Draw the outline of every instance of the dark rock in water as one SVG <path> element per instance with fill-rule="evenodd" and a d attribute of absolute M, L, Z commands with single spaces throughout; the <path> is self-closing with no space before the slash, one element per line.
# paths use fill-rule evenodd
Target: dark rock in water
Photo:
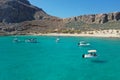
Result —
<path fill-rule="evenodd" d="M 0 3 L 0 14 L 1 18 L 0 16 L 0 22 L 7 23 L 16 23 L 24 21 L 28 21 L 37 19 L 41 19 L 45 17 L 50 16 L 44 12 L 41 8 L 38 8 L 30 4 L 28 0 L 1 0 Z"/>

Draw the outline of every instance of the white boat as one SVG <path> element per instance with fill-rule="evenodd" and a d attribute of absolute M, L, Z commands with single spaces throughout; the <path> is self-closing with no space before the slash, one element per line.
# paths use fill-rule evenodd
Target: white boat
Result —
<path fill-rule="evenodd" d="M 17 37 L 13 39 L 13 42 L 21 42 Z"/>
<path fill-rule="evenodd" d="M 82 41 L 77 44 L 80 46 L 89 46 L 91 44 L 84 41 Z"/>
<path fill-rule="evenodd" d="M 58 38 L 57 37 L 56 42 L 59 42 L 60 39 Z"/>
<path fill-rule="evenodd" d="M 37 43 L 37 39 L 35 38 L 29 38 L 31 39 L 26 39 L 25 42 L 32 43 Z"/>
<path fill-rule="evenodd" d="M 98 51 L 95 50 L 88 50 L 88 53 L 87 54 L 83 54 L 82 57 L 85 58 L 93 58 L 97 56 L 96 52 Z"/>
<path fill-rule="evenodd" d="M 94 50 L 88 50 L 88 53 L 96 53 L 98 51 Z"/>

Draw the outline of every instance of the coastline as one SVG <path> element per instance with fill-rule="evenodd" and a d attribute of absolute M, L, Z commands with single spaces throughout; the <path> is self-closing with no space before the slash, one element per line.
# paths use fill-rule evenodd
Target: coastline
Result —
<path fill-rule="evenodd" d="M 109 34 L 104 35 L 100 34 L 102 35 L 94 34 L 78 34 L 74 33 L 76 34 L 72 34 L 58 33 L 52 33 L 44 34 L 38 33 L 40 34 L 33 34 L 35 33 L 29 35 L 42 36 L 67 36 L 71 37 L 69 36 L 80 37 L 100 37 L 113 38 L 120 38 L 120 35 L 116 35 L 112 34 L 113 35 L 107 35 Z"/>
<path fill-rule="evenodd" d="M 113 38 L 120 38 L 120 30 L 101 30 L 99 31 L 88 31 L 80 33 L 47 33 L 45 34 L 41 33 L 35 34 L 37 33 L 29 33 L 28 35 L 42 36 L 70 36 L 83 37 L 100 37 Z"/>

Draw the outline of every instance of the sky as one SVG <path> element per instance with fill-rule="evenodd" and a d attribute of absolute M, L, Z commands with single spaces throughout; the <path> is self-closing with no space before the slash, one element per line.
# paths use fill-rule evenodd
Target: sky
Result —
<path fill-rule="evenodd" d="M 94 14 L 107 13 L 120 11 L 120 0 L 29 0 L 31 4 L 38 7 L 43 9 L 46 13 L 50 15 L 55 16 L 62 18 L 64 18 L 76 16 L 91 14 Z"/>

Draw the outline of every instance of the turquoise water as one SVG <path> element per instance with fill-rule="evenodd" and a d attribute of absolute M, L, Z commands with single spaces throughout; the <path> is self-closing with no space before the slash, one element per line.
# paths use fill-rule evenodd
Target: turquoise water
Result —
<path fill-rule="evenodd" d="M 102 80 L 120 80 L 120 39 L 113 38 L 98 38 L 72 37 L 60 37 L 60 41 L 57 43 L 55 42 L 56 38 L 57 37 L 37 36 L 18 36 L 18 39 L 23 40 L 27 38 L 36 38 L 38 39 L 38 43 L 25 43 L 23 42 L 15 43 L 12 41 L 14 37 L 12 36 L 8 36 L 6 37 L 0 37 L 0 80 Z M 82 54 L 87 53 L 87 49 L 88 51 L 90 49 L 96 49 L 97 51 L 98 57 L 93 59 L 84 59 L 82 58 Z M 83 40 L 88 42 L 92 45 L 88 47 L 81 47 L 77 45 L 79 41 Z"/>

